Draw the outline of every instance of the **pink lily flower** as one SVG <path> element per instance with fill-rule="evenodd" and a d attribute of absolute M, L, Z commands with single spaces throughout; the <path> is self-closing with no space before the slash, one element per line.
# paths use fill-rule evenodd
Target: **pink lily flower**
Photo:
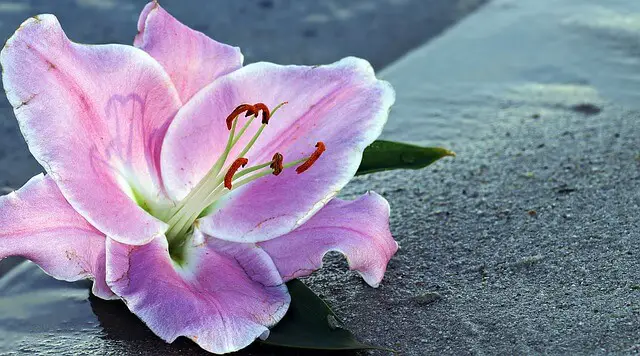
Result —
<path fill-rule="evenodd" d="M 241 349 L 263 336 L 284 316 L 290 301 L 285 281 L 308 275 L 320 267 L 325 253 L 339 250 L 370 286 L 377 287 L 397 246 L 389 231 L 389 206 L 383 197 L 371 192 L 352 202 L 333 198 L 356 173 L 364 149 L 380 134 L 395 96 L 390 84 L 377 80 L 368 62 L 351 57 L 326 66 L 283 66 L 267 63 L 243 65 L 240 50 L 217 42 L 181 24 L 153 1 L 142 12 L 134 45 L 83 45 L 69 41 L 54 15 L 41 15 L 28 19 L 7 42 L 0 55 L 4 87 L 29 147 L 48 175 L 37 175 L 17 191 L 0 198 L 0 259 L 14 255 L 27 257 L 53 277 L 64 280 L 94 279 L 93 294 L 104 299 L 121 299 L 151 330 L 168 343 L 185 335 L 210 352 L 225 353 Z"/>

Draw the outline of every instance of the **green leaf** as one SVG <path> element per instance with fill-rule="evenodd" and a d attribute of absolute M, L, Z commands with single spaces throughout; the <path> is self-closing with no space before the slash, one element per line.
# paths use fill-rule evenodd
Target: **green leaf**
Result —
<path fill-rule="evenodd" d="M 398 169 L 420 169 L 425 167 L 446 156 L 455 156 L 455 153 L 446 149 L 437 147 L 423 147 L 404 143 L 380 140 L 377 140 L 365 149 L 362 161 L 356 175 L 362 175 L 380 171 Z"/>
<path fill-rule="evenodd" d="M 291 298 L 291 303 L 288 311 L 284 318 L 272 329 L 268 338 L 261 342 L 265 344 L 293 348 L 333 350 L 379 349 L 393 352 L 395 351 L 359 342 L 351 332 L 341 327 L 341 322 L 327 304 L 302 282 L 298 280 L 291 280 L 287 284 Z"/>

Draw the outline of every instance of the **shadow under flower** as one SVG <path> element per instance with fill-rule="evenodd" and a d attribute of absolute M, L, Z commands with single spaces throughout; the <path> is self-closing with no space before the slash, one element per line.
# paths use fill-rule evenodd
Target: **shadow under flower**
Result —
<path fill-rule="evenodd" d="M 103 330 L 103 338 L 119 343 L 119 349 L 123 349 L 128 352 L 144 354 L 150 352 L 159 352 L 163 354 L 209 354 L 188 338 L 181 337 L 171 344 L 166 343 L 155 335 L 143 322 L 130 312 L 122 301 L 105 301 L 90 294 L 89 299 L 93 313 L 97 316 L 99 323 Z M 308 355 L 314 356 L 327 355 L 328 351 L 324 350 L 308 350 L 287 348 L 265 345 L 258 342 L 232 355 L 283 355 L 287 356 Z M 332 351 L 330 355 L 343 356 L 364 354 L 357 351 Z"/>
<path fill-rule="evenodd" d="M 89 292 L 92 284 L 89 280 L 71 283 L 58 281 L 50 277 L 34 264 L 29 262 L 23 262 L 13 266 L 2 265 L 9 270 L 0 275 L 0 354 L 14 350 L 27 350 L 34 354 L 79 354 L 156 355 L 210 355 L 186 337 L 180 338 L 170 345 L 155 335 L 146 325 L 130 312 L 122 301 L 106 301 L 96 297 Z M 234 354 L 237 355 L 326 355 L 327 351 L 316 351 L 275 347 L 256 343 Z M 331 352 L 332 355 L 358 355 L 359 352 Z"/>

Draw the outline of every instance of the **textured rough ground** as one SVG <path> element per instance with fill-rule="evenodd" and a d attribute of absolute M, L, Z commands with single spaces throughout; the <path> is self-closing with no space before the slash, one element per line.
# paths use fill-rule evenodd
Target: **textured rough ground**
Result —
<path fill-rule="evenodd" d="M 397 119 L 389 122 L 386 133 L 388 138 L 436 141 L 453 146 L 459 156 L 425 171 L 381 174 L 357 180 L 350 187 L 353 193 L 372 188 L 383 193 L 394 209 L 392 227 L 402 247 L 380 291 L 356 289 L 361 283 L 351 275 L 345 288 L 338 283 L 346 278 L 337 272 L 313 277 L 313 285 L 323 290 L 363 337 L 414 354 L 570 354 L 639 353 L 640 347 L 640 238 L 638 218 L 640 211 L 640 93 L 638 43 L 640 36 L 640 4 L 618 1 L 541 1 L 494 1 L 443 37 L 393 65 L 384 74 L 398 89 Z M 423 122 L 422 117 L 453 119 Z"/>
<path fill-rule="evenodd" d="M 398 349 L 408 355 L 439 354 L 634 354 L 640 352 L 640 243 L 638 216 L 640 212 L 640 89 L 639 72 L 640 4 L 626 1 L 570 0 L 495 1 L 439 38 L 388 68 L 383 75 L 398 88 L 398 102 L 384 134 L 387 138 L 448 145 L 458 153 L 457 159 L 444 161 L 427 170 L 382 173 L 355 179 L 344 192 L 345 197 L 354 197 L 371 188 L 384 195 L 392 205 L 392 229 L 401 246 L 380 289 L 369 289 L 354 273 L 344 272 L 345 261 L 327 257 L 324 271 L 308 279 L 311 286 L 328 299 L 362 339 Z M 27 265 L 15 270 L 0 281 L 0 292 L 6 296 L 0 303 L 0 325 L 12 341 L 0 346 L 0 351 L 66 352 L 152 354 L 197 351 L 188 341 L 165 347 L 116 305 L 87 300 L 83 286 L 64 288 Z M 276 351 L 253 348 L 249 353 L 258 354 Z M 36 284 L 40 289 L 29 293 Z"/>

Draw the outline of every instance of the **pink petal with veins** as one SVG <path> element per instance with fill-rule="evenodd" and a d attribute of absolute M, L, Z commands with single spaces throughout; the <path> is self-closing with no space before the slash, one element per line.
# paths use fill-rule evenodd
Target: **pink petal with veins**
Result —
<path fill-rule="evenodd" d="M 225 123 L 226 118 L 239 104 L 263 102 L 273 109 L 279 103 L 289 101 L 270 120 L 264 132 L 248 155 L 249 166 L 269 162 L 276 151 L 282 153 L 286 163 L 303 158 L 314 152 L 316 143 L 322 140 L 326 145 L 326 150 L 313 166 L 302 174 L 297 174 L 294 169 L 287 169 L 277 176 L 267 176 L 233 192 L 220 202 L 214 212 L 198 221 L 203 232 L 221 239 L 245 243 L 263 241 L 288 233 L 305 222 L 341 190 L 357 171 L 364 149 L 378 137 L 387 118 L 389 109 L 394 100 L 394 91 L 387 82 L 377 80 L 369 63 L 361 59 L 347 58 L 333 64 L 319 67 L 297 66 L 283 66 L 267 63 L 252 64 L 222 77 L 198 93 L 179 113 L 169 130 L 163 147 L 162 158 L 163 177 L 169 193 L 176 198 L 182 198 L 198 183 L 223 151 L 229 132 Z M 229 156 L 231 162 L 258 129 L 260 120 L 256 120 Z M 239 127 L 248 119 L 242 115 Z"/>
<path fill-rule="evenodd" d="M 271 259 L 263 250 L 252 244 L 231 243 L 205 236 L 196 230 L 196 236 L 188 241 L 183 263 L 179 265 L 170 258 L 166 239 L 161 237 L 144 246 L 128 246 L 111 240 L 107 241 L 107 281 L 112 290 L 124 300 L 131 311 L 137 315 L 153 332 L 167 342 L 172 342 L 179 336 L 189 337 L 205 350 L 216 353 L 225 353 L 242 349 L 259 337 L 268 335 L 269 328 L 277 323 L 286 313 L 290 300 L 287 289 Z"/>
<path fill-rule="evenodd" d="M 145 52 L 130 46 L 116 45 L 84 45 L 73 43 L 67 38 L 55 17 L 51 15 L 41 15 L 28 19 L 7 42 L 0 56 L 3 72 L 3 84 L 30 150 L 58 185 L 62 193 L 74 208 L 103 233 L 117 240 L 133 244 L 143 244 L 166 231 L 166 224 L 147 213 L 135 200 L 152 207 L 159 202 L 165 201 L 159 170 L 160 149 L 168 126 L 181 104 L 172 82 L 159 64 Z"/>
<path fill-rule="evenodd" d="M 194 30 L 181 23 L 167 12 L 156 2 L 150 2 L 142 11 L 138 24 L 138 34 L 133 42 L 135 46 L 146 51 L 162 65 L 170 76 L 183 102 L 187 101 L 198 91 L 219 77 L 242 67 L 243 57 L 239 48 L 216 42 L 202 33 Z"/>
<path fill-rule="evenodd" d="M 0 198 L 0 259 L 10 256 L 21 256 L 35 262 L 48 274 L 59 280 L 72 281 L 89 278 L 94 280 L 93 291 L 95 295 L 104 299 L 116 298 L 105 283 L 105 236 L 92 226 L 69 205 L 52 179 L 42 174 L 34 177 L 20 189 Z"/>
<path fill-rule="evenodd" d="M 398 249 L 398 245 L 393 238 L 389 229 L 389 206 L 386 200 L 378 194 L 371 192 L 354 201 L 345 201 L 335 198 L 303 225 L 288 234 L 259 244 L 272 258 L 285 281 L 305 276 L 322 267 L 322 258 L 328 251 L 337 251 L 345 255 L 352 270 L 359 272 L 366 282 L 376 288 L 383 278 L 388 262 Z"/>

